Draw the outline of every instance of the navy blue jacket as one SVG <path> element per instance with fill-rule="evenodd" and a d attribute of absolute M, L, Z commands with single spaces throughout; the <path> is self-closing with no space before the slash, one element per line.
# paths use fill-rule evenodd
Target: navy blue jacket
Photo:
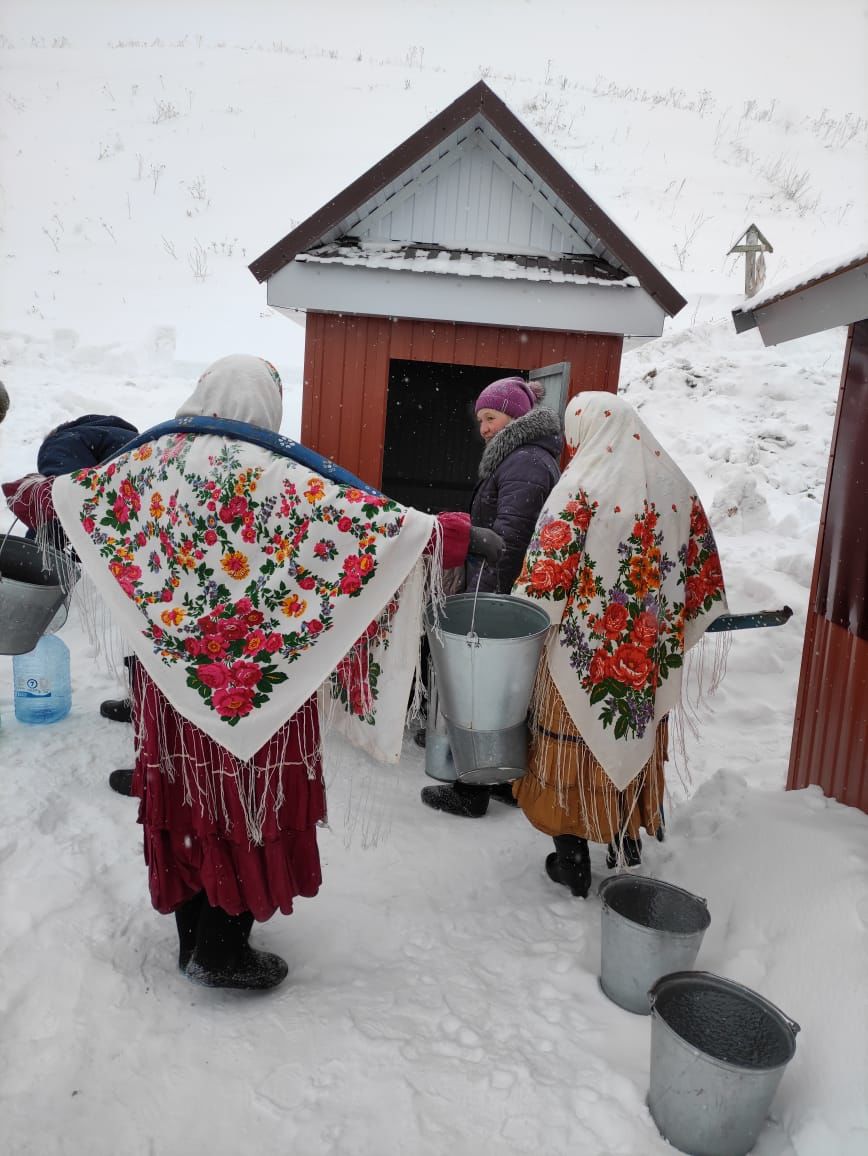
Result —
<path fill-rule="evenodd" d="M 471 525 L 491 528 L 504 539 L 505 548 L 496 568 L 485 565 L 479 588 L 482 592 L 509 593 L 518 575 L 541 509 L 560 475 L 559 461 L 563 444 L 560 422 L 556 412 L 538 405 L 524 417 L 516 419 L 496 434 L 486 445 L 479 467 L 480 480 L 473 494 L 470 511 Z M 467 561 L 465 577 L 467 593 L 475 590 L 480 564 L 478 558 L 472 557 Z"/>
<path fill-rule="evenodd" d="M 54 477 L 97 465 L 115 453 L 138 433 L 136 427 L 116 416 L 111 415 L 89 414 L 56 427 L 44 440 L 38 453 L 37 468 L 41 475 Z"/>

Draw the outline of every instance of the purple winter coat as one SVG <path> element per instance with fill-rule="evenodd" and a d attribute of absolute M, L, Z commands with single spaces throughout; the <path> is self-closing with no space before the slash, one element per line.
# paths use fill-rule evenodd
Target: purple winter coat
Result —
<path fill-rule="evenodd" d="M 563 444 L 560 421 L 555 411 L 538 405 L 526 415 L 513 421 L 496 434 L 486 445 L 479 466 L 479 481 L 473 495 L 470 511 L 472 525 L 492 529 L 504 539 L 505 549 L 495 569 L 485 565 L 479 588 L 482 592 L 509 593 L 519 572 L 540 511 L 560 475 L 559 461 Z M 466 591 L 475 591 L 481 562 L 477 557 L 469 557 L 466 566 Z"/>

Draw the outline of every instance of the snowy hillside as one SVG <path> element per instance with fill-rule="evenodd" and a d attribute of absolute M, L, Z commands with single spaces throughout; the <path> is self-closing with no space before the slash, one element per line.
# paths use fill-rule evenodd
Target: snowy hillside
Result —
<path fill-rule="evenodd" d="M 337 3 L 98 3 L 94 0 L 15 0 L 0 13 L 0 370 L 13 402 L 0 431 L 0 481 L 33 469 L 40 440 L 52 426 L 88 411 L 117 412 L 143 428 L 172 414 L 206 363 L 229 352 L 259 353 L 276 363 L 286 383 L 285 432 L 298 433 L 304 330 L 269 311 L 247 264 L 483 75 L 689 300 L 661 338 L 624 356 L 621 387 L 699 488 L 717 531 L 732 610 L 793 606 L 787 627 L 734 635 L 726 679 L 687 738 L 688 768 L 672 769 L 668 842 L 648 848 L 643 869 L 707 897 L 713 920 L 697 964 L 758 989 L 803 1027 L 757 1152 L 762 1156 L 855 1156 L 866 1149 L 868 1061 L 868 817 L 809 792 L 783 792 L 804 623 L 844 339 L 839 330 L 766 351 L 755 331 L 737 337 L 729 313 L 742 299 L 743 266 L 726 253 L 752 220 L 774 244 L 767 279 L 789 276 L 868 237 L 865 104 L 858 77 L 866 21 L 858 0 L 790 4 L 784 33 L 778 4 L 693 4 L 571 4 L 548 0 Z M 619 1010 L 599 992 L 599 901 L 577 901 L 548 882 L 541 865 L 551 845 L 516 812 L 494 803 L 482 821 L 456 820 L 421 808 L 422 756 L 410 741 L 398 769 L 374 768 L 336 740 L 329 747 L 330 824 L 322 834 L 323 893 L 256 932 L 290 961 L 290 981 L 262 1001 L 194 989 L 173 970 L 173 922 L 150 910 L 134 803 L 108 791 L 107 772 L 131 760 L 130 729 L 98 718 L 99 701 L 117 695 L 74 614 L 62 633 L 73 657 L 74 710 L 62 724 L 31 730 L 13 720 L 10 659 L 0 657 L 0 1151 L 16 1156 L 270 1154 L 661 1154 L 668 1152 L 646 1110 L 649 1023 Z M 747 30 L 760 49 L 750 70 L 733 68 Z M 606 875 L 601 848 L 594 848 L 595 879 Z"/>

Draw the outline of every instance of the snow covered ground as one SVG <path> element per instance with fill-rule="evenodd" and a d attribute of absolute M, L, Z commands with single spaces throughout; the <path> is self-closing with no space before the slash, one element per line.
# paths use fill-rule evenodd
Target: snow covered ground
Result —
<path fill-rule="evenodd" d="M 856 1156 L 868 1150 L 868 817 L 811 791 L 783 791 L 808 591 L 844 340 L 841 330 L 765 351 L 755 331 L 736 337 L 729 311 L 741 301 L 741 268 L 725 253 L 752 219 L 772 242 L 770 282 L 854 247 L 868 234 L 864 203 L 866 122 L 858 78 L 864 20 L 858 0 L 788 5 L 785 39 L 773 46 L 778 4 L 695 4 L 464 3 L 286 4 L 14 2 L 0 16 L 0 361 L 13 406 L 0 431 L 0 479 L 32 470 L 40 440 L 52 426 L 88 411 L 116 412 L 144 427 L 173 413 L 206 362 L 229 352 L 257 352 L 277 363 L 287 387 L 286 432 L 298 432 L 303 331 L 269 310 L 246 264 L 482 75 L 522 115 L 689 299 L 662 338 L 625 356 L 621 387 L 700 488 L 717 531 L 733 610 L 793 606 L 787 627 L 734 635 L 726 679 L 688 738 L 689 778 L 672 775 L 668 842 L 648 846 L 643 870 L 706 896 L 713 917 L 697 965 L 758 989 L 803 1027 L 757 1151 L 762 1156 Z M 131 760 L 131 730 L 98 718 L 98 702 L 119 692 L 73 616 L 61 634 L 73 652 L 74 706 L 67 721 L 28 729 L 13 719 L 10 659 L 0 657 L 0 1151 L 18 1156 L 259 1154 L 657 1154 L 669 1151 L 646 1110 L 650 1022 L 621 1011 L 599 992 L 600 905 L 551 885 L 542 868 L 550 844 L 515 811 L 494 802 L 482 821 L 452 819 L 421 807 L 422 753 L 409 741 L 398 769 L 375 768 L 335 739 L 329 744 L 330 826 L 322 831 L 323 892 L 255 933 L 291 963 L 290 981 L 264 999 L 194 989 L 174 970 L 174 923 L 150 910 L 134 803 L 108 791 L 107 772 Z M 752 78 L 726 65 L 746 29 L 762 45 Z M 595 878 L 607 875 L 600 848 L 594 848 Z"/>

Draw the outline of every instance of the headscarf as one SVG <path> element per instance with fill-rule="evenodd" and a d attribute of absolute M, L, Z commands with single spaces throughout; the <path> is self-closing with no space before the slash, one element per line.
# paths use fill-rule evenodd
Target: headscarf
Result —
<path fill-rule="evenodd" d="M 176 413 L 177 417 L 214 417 L 241 421 L 278 433 L 282 418 L 282 382 L 275 368 L 269 361 L 248 355 L 230 355 L 217 360 L 203 372 L 193 392 Z"/>
<path fill-rule="evenodd" d="M 545 660 L 570 717 L 595 757 L 618 790 L 626 787 L 653 754 L 656 724 L 679 703 L 684 655 L 727 608 L 719 555 L 706 515 L 693 486 L 626 401 L 604 392 L 583 392 L 572 399 L 565 412 L 565 438 L 573 456 L 541 511 L 514 593 L 545 607 L 556 630 L 547 642 Z"/>
<path fill-rule="evenodd" d="M 261 445 L 194 431 L 161 436 L 122 454 L 109 464 L 57 479 L 53 492 L 55 509 L 75 549 L 131 647 L 172 708 L 241 760 L 249 760 L 318 688 L 360 639 L 387 612 L 392 654 L 401 657 L 397 681 L 405 698 L 388 734 L 372 744 L 383 757 L 397 761 L 415 657 L 423 595 L 418 564 L 433 532 L 434 518 L 355 487 L 330 481 L 310 468 Z M 222 359 L 207 369 L 177 415 L 215 415 L 278 430 L 281 418 L 280 379 L 272 366 L 257 357 L 235 356 Z M 414 645 L 404 645 L 394 636 L 403 606 Z M 382 696 L 392 692 L 383 664 L 376 664 Z M 372 730 L 379 720 L 367 693 L 365 724 Z"/>

